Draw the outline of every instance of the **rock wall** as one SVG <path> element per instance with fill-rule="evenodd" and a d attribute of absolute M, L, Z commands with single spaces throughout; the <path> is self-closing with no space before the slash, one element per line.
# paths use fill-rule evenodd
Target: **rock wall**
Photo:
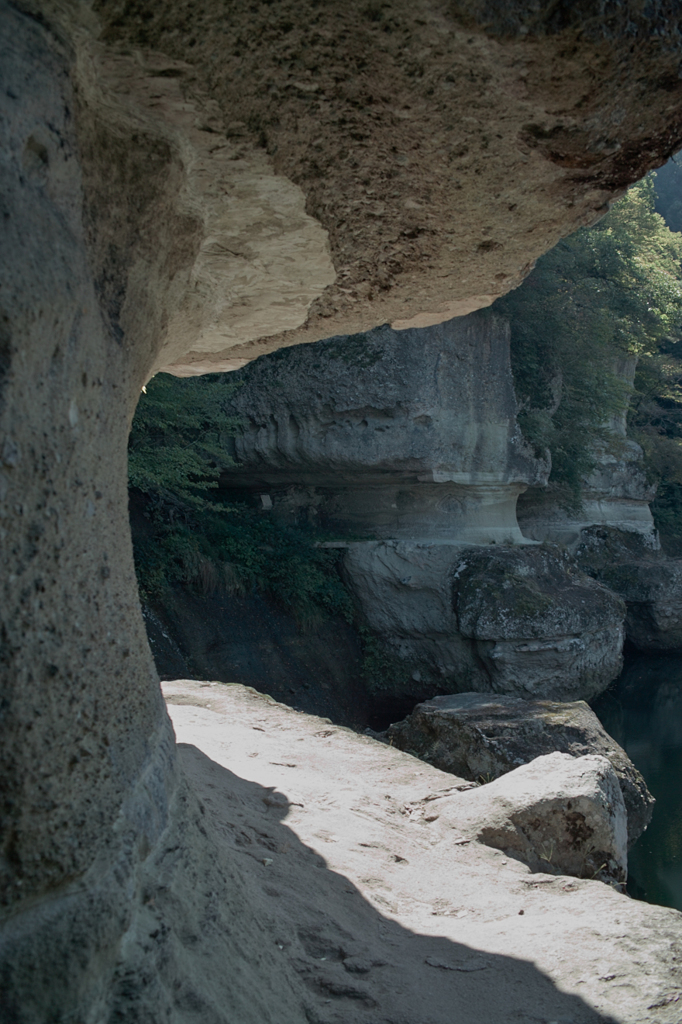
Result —
<path fill-rule="evenodd" d="M 2 0 L 1 106 L 6 139 L 1 158 L 4 233 L 0 332 L 2 559 L 2 1014 L 12 1021 L 137 1019 L 145 1015 L 205 1019 L 296 1020 L 304 1015 L 303 983 L 287 974 L 239 897 L 240 873 L 202 827 L 200 807 L 174 769 L 174 744 L 147 646 L 135 588 L 126 513 L 125 439 L 140 387 L 154 370 L 191 356 L 188 371 L 231 367 L 267 348 L 420 316 L 442 319 L 483 304 L 518 280 L 535 257 L 571 227 L 595 218 L 608 199 L 679 146 L 679 32 L 664 5 L 647 17 L 625 6 L 608 22 L 590 13 L 585 34 L 572 20 L 498 23 L 503 8 L 445 12 L 428 4 L 397 11 L 403 22 L 389 46 L 350 4 L 340 15 L 364 33 L 346 39 L 368 70 L 341 76 L 343 97 L 321 110 L 279 24 L 268 33 L 246 10 L 232 10 L 229 32 L 248 29 L 250 58 L 241 69 L 226 60 L 223 8 L 160 4 L 153 11 L 102 4 L 108 44 L 88 3 L 57 0 Z M 150 940 L 147 884 L 179 849 L 178 875 L 208 880 L 204 889 L 173 888 L 162 941 Z M 195 65 L 148 50 L 154 35 L 165 50 L 177 17 L 189 18 L 201 40 Z M 390 83 L 387 118 L 374 134 L 365 83 L 374 75 Z M 256 100 L 282 116 L 280 146 L 257 121 Z M 225 928 L 207 931 L 217 890 L 231 916 Z M 371 162 L 402 181 L 373 195 Z M 342 138 L 349 151 L 326 162 L 314 169 L 309 146 L 334 154 Z M 124 39 L 138 13 L 149 25 L 146 38 Z M 207 933 L 219 944 L 201 952 L 191 937 Z M 297 8 L 296 29 L 314 22 Z M 231 83 L 226 93 L 213 54 Z M 425 171 L 418 183 L 410 159 Z M 346 42 L 334 59 L 347 62 Z M 448 73 L 460 84 L 452 97 Z"/>
<path fill-rule="evenodd" d="M 581 568 L 620 595 L 626 603 L 627 611 L 625 626 L 627 638 L 637 649 L 661 652 L 682 650 L 682 559 L 666 557 L 657 545 L 652 547 L 651 535 L 605 527 L 588 527 L 581 530 L 580 542 L 575 552 L 576 559 Z"/>
<path fill-rule="evenodd" d="M 423 330 L 392 331 L 388 326 L 348 338 L 336 338 L 266 356 L 235 374 L 240 386 L 230 404 L 243 426 L 230 449 L 238 465 L 224 474 L 222 484 L 263 492 L 281 517 L 300 515 L 299 509 L 339 536 L 366 536 L 415 541 L 480 542 L 522 541 L 515 517 L 516 496 L 530 484 L 545 481 L 549 466 L 535 457 L 519 431 L 509 363 L 509 329 L 505 322 L 486 313 L 478 313 Z"/>
<path fill-rule="evenodd" d="M 548 541 L 564 545 L 574 552 L 581 541 L 581 531 L 597 526 L 638 535 L 645 548 L 650 551 L 659 550 L 660 544 L 649 505 L 655 495 L 655 487 L 647 481 L 641 447 L 634 441 L 624 438 L 615 451 L 603 450 L 599 455 L 596 467 L 584 481 L 580 511 L 569 511 L 561 505 L 551 488 L 544 493 L 532 488 L 524 495 L 518 505 L 519 524 L 525 536 L 540 541 Z"/>
<path fill-rule="evenodd" d="M 139 391 L 152 370 L 173 320 L 196 283 L 190 272 L 200 254 L 204 224 L 190 181 L 195 155 L 160 115 L 156 120 L 109 93 L 87 6 L 2 4 L 0 9 L 3 145 L 1 160 L 3 227 L 0 353 L 0 517 L 3 589 L 0 626 L 2 822 L 0 826 L 0 1017 L 14 1021 L 131 1019 L 143 990 L 151 996 L 154 1016 L 189 1012 L 188 976 L 201 977 L 208 961 L 190 967 L 182 947 L 140 946 L 145 925 L 146 871 L 182 840 L 192 870 L 214 872 L 213 884 L 223 892 L 225 913 L 247 915 L 232 868 L 202 831 L 198 803 L 176 772 L 174 740 L 140 614 L 127 515 L 126 438 Z M 258 1021 L 268 1019 L 267 997 L 253 999 L 254 984 L 224 986 L 219 969 L 200 983 L 205 991 L 223 985 L 220 1013 L 252 1013 Z M 267 969 L 285 1012 L 292 1020 L 302 999 L 273 962 Z M 202 905 L 194 893 L 191 902 L 175 902 L 171 930 L 181 934 Z M 239 944 L 247 960 L 259 961 L 257 933 L 247 929 Z"/>
<path fill-rule="evenodd" d="M 591 699 L 604 689 L 620 670 L 625 605 L 604 587 L 596 584 L 556 549 L 538 549 L 524 538 L 516 523 L 516 500 L 529 484 L 546 483 L 550 463 L 534 456 L 519 433 L 509 357 L 509 327 L 483 310 L 432 328 L 396 332 L 386 327 L 348 339 L 336 338 L 262 357 L 240 372 L 231 408 L 243 427 L 229 448 L 237 464 L 223 473 L 222 485 L 259 495 L 265 514 L 296 521 L 304 519 L 339 539 L 324 542 L 347 548 L 342 572 L 365 620 L 395 660 L 380 684 L 392 696 L 475 690 L 564 699 Z"/>
<path fill-rule="evenodd" d="M 581 481 L 581 497 L 579 510 L 568 510 L 552 486 L 542 491 L 530 487 L 519 503 L 518 510 L 520 524 L 525 536 L 537 540 L 562 544 L 574 552 L 581 541 L 583 530 L 597 526 L 637 535 L 631 540 L 649 551 L 658 551 L 660 545 L 649 504 L 655 496 L 656 487 L 649 482 L 643 462 L 643 451 L 635 441 L 627 438 L 627 405 L 620 414 L 614 415 L 606 425 L 613 438 L 613 444 L 601 443 L 594 453 L 595 468 Z M 633 387 L 637 361 L 636 356 L 624 356 L 616 360 L 613 370 L 629 390 Z"/>
<path fill-rule="evenodd" d="M 640 650 L 669 651 L 682 649 L 682 560 L 663 554 L 649 505 L 657 489 L 647 479 L 641 446 L 626 437 L 626 413 L 625 409 L 620 417 L 615 417 L 609 425 L 613 435 L 613 445 L 603 444 L 595 454 L 596 466 L 582 482 L 581 500 L 577 509 L 569 509 L 562 504 L 558 489 L 551 485 L 543 490 L 531 486 L 518 500 L 519 523 L 525 536 L 540 541 L 549 541 L 563 545 L 573 554 L 579 567 L 619 595 L 627 603 L 625 630 L 628 641 Z M 621 359 L 615 369 L 627 385 L 633 385 L 636 360 L 631 357 Z"/>
<path fill-rule="evenodd" d="M 0 406 L 2 531 L 2 750 L 3 808 L 1 829 L 2 997 L 5 1020 L 36 1020 L 87 1012 L 92 1020 L 112 979 L 120 941 L 134 912 L 129 898 L 136 866 L 165 830 L 176 784 L 173 735 L 159 692 L 139 610 L 125 504 L 127 430 L 144 373 L 144 356 L 114 334 L 101 309 L 86 250 L 79 148 L 73 125 L 77 102 L 67 68 L 73 56 L 65 40 L 50 34 L 37 22 L 4 3 L 0 19 L 3 110 L 7 139 L 1 166 L 3 195 L 1 398 Z"/>

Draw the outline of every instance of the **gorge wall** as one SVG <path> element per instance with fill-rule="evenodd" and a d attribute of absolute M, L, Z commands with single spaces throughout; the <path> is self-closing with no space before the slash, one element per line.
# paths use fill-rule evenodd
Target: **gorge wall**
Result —
<path fill-rule="evenodd" d="M 237 465 L 223 473 L 222 484 L 256 493 L 270 515 L 286 522 L 306 521 L 335 539 L 324 543 L 346 549 L 341 570 L 365 621 L 395 659 L 387 688 L 415 696 L 475 690 L 570 699 L 595 697 L 617 675 L 621 665 L 624 607 L 616 596 L 578 571 L 558 550 L 538 549 L 521 534 L 516 517 L 516 498 L 531 485 L 546 485 L 550 459 L 537 457 L 520 434 L 509 357 L 509 326 L 490 312 L 481 311 L 429 329 L 394 331 L 387 327 L 349 338 L 335 338 L 262 357 L 235 375 L 239 386 L 229 404 L 242 426 L 229 447 Z"/>
<path fill-rule="evenodd" d="M 403 327 L 446 319 L 481 306 L 521 279 L 531 262 L 563 233 L 598 216 L 609 199 L 680 146 L 682 139 L 679 29 L 672 5 L 622 5 L 606 18 L 597 4 L 559 14 L 550 3 L 531 10 L 499 3 L 461 7 L 425 2 L 396 5 L 389 30 L 365 15 L 365 3 L 296 11 L 289 30 L 265 9 L 233 6 L 228 23 L 217 4 L 96 5 L 48 0 L 4 0 L 0 6 L 3 145 L 1 163 L 4 232 L 0 332 L 0 426 L 3 586 L 2 617 L 2 1010 L 12 1021 L 151 1019 L 303 1020 L 305 989 L 264 939 L 241 892 L 240 868 L 202 826 L 202 806 L 176 771 L 173 738 L 147 644 L 135 586 L 127 519 L 124 442 L 140 388 L 157 368 L 194 372 L 233 367 L 266 350 L 390 322 Z M 214 919 L 217 890 L 228 922 L 206 950 L 191 937 Z M 149 885 L 164 872 L 170 896 L 152 912 Z M 318 63 L 304 67 L 301 32 L 318 35 L 305 52 Z M 174 885 L 179 877 L 201 879 L 191 891 Z M 263 123 L 264 104 L 278 118 Z"/>

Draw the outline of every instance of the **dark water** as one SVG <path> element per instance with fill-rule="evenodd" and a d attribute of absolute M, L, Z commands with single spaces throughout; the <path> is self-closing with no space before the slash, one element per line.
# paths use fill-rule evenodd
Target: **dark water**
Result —
<path fill-rule="evenodd" d="M 637 898 L 682 910 L 682 655 L 668 656 L 636 655 L 628 661 L 620 678 L 593 706 L 604 727 L 625 750 L 644 777 L 657 802 L 651 824 L 629 853 L 629 894 Z"/>

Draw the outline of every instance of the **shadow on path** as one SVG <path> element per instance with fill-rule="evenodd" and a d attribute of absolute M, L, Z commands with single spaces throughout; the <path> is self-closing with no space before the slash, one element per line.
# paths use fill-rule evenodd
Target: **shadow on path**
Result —
<path fill-rule="evenodd" d="M 305 845 L 283 821 L 291 806 L 286 796 L 239 777 L 215 762 L 193 745 L 179 744 L 181 763 L 204 809 L 204 818 L 225 853 L 228 847 L 240 863 L 249 906 L 293 976 L 299 978 L 304 996 L 300 1020 L 318 1024 L 517 1024 L 617 1024 L 614 1018 L 602 1016 L 577 996 L 560 992 L 551 980 L 530 963 L 520 959 L 482 952 L 446 939 L 417 934 L 381 914 L 347 878 L 327 868 L 324 858 Z M 274 1014 L 278 1024 L 298 1024 Z"/>

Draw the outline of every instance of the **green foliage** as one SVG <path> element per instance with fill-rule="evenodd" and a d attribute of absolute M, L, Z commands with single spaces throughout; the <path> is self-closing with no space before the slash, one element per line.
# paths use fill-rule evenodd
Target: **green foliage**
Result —
<path fill-rule="evenodd" d="M 174 584 L 183 584 L 206 594 L 221 588 L 231 593 L 266 592 L 291 611 L 304 627 L 326 615 L 341 615 L 351 622 L 354 613 L 353 604 L 338 574 L 336 551 L 316 547 L 311 533 L 279 525 L 271 516 L 244 503 L 224 502 L 217 487 L 221 469 L 231 463 L 225 445 L 239 425 L 227 412 L 227 401 L 235 387 L 228 375 L 213 375 L 191 379 L 179 379 L 163 374 L 153 378 L 141 398 L 132 428 L 129 449 L 129 479 L 149 525 L 134 532 L 135 567 L 143 601 L 158 599 Z"/>
<path fill-rule="evenodd" d="M 362 674 L 369 693 L 378 694 L 385 690 L 394 693 L 402 689 L 409 680 L 414 666 L 398 656 L 387 647 L 386 642 L 371 631 L 368 627 L 361 625 L 358 630 L 362 649 Z"/>
<path fill-rule="evenodd" d="M 627 408 L 630 388 L 616 370 L 625 356 L 656 353 L 659 342 L 682 324 L 682 239 L 670 231 L 654 209 L 654 185 L 651 176 L 633 187 L 594 228 L 579 230 L 538 261 L 537 266 L 521 287 L 496 303 L 496 309 L 511 320 L 511 356 L 521 429 L 538 451 L 549 447 L 552 457 L 552 480 L 565 488 L 578 501 L 582 479 L 594 467 L 596 449 L 615 442 L 609 421 Z"/>
<path fill-rule="evenodd" d="M 221 469 L 232 463 L 225 449 L 225 439 L 237 430 L 237 422 L 226 412 L 226 403 L 235 386 L 226 375 L 216 374 L 184 379 L 158 373 L 149 383 L 140 398 L 130 433 L 128 457 L 129 479 L 131 486 L 155 495 L 158 501 L 164 499 L 195 507 L 203 507 L 215 490 Z"/>
<path fill-rule="evenodd" d="M 309 532 L 282 526 L 266 514 L 244 504 L 212 505 L 199 509 L 186 507 L 183 514 L 168 515 L 168 510 L 152 506 L 153 529 L 135 536 L 135 561 L 141 593 L 145 600 L 160 599 L 172 584 L 182 583 L 205 595 L 219 589 L 239 595 L 260 591 L 268 594 L 292 613 L 303 627 L 309 627 L 327 615 L 340 615 L 350 622 L 354 614 L 353 604 L 338 574 L 338 551 L 316 547 Z"/>

